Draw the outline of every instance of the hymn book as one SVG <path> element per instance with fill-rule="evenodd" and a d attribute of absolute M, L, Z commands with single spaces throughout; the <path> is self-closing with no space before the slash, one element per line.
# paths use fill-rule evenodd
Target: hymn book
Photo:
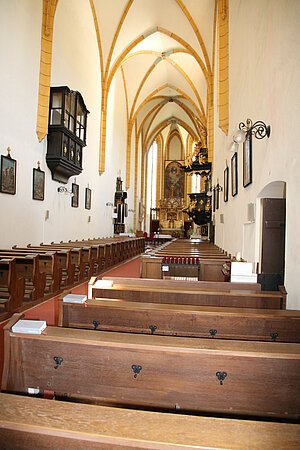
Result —
<path fill-rule="evenodd" d="M 47 325 L 46 326 L 46 321 L 30 320 L 19 320 L 16 324 L 12 326 L 12 332 L 16 333 L 35 334 L 42 334 L 42 332 L 46 329 Z"/>
<path fill-rule="evenodd" d="M 85 295 L 73 294 L 69 294 L 64 297 L 63 298 L 63 302 L 72 303 L 82 304 L 86 302 L 87 300 L 87 296 Z"/>

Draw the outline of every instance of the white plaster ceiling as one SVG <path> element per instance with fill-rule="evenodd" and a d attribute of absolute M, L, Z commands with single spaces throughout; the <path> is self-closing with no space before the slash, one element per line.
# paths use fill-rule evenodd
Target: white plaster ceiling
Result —
<path fill-rule="evenodd" d="M 206 120 L 208 87 L 207 81 L 211 75 L 215 2 L 211 0 L 112 0 L 90 0 L 94 3 L 103 59 L 103 76 L 104 80 L 122 70 L 126 86 L 129 114 L 129 120 L 137 119 L 138 128 L 142 127 L 145 140 L 149 143 L 162 124 L 166 123 L 160 132 L 169 127 L 168 120 L 178 120 L 178 126 L 185 130 L 189 127 L 196 136 L 199 130 L 195 124 L 194 115 L 205 124 Z M 185 136 L 189 132 L 183 131 Z"/>

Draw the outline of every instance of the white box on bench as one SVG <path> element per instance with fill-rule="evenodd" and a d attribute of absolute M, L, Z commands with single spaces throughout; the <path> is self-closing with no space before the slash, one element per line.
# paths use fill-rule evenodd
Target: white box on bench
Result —
<path fill-rule="evenodd" d="M 257 283 L 257 274 L 252 274 L 248 275 L 231 275 L 231 282 L 248 283 Z"/>
<path fill-rule="evenodd" d="M 244 262 L 232 262 L 231 265 L 231 282 L 238 282 L 257 283 L 257 274 L 253 272 L 253 265 L 252 263 Z"/>

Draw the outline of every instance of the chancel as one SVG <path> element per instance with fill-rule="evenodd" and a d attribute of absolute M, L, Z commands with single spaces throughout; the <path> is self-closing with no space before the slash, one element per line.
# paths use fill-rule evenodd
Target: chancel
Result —
<path fill-rule="evenodd" d="M 0 229 L 0 447 L 6 449 L 65 448 L 132 448 L 297 449 L 300 441 L 300 299 L 299 295 L 300 215 L 299 188 L 299 43 L 300 0 L 12 0 L 1 2 L 0 27 L 0 99 Z"/>

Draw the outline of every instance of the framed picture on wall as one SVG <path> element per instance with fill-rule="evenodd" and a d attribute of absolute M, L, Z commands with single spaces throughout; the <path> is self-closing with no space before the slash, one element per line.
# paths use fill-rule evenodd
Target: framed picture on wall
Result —
<path fill-rule="evenodd" d="M 91 189 L 87 188 L 85 190 L 85 209 L 86 209 L 90 210 L 91 208 L 91 191 L 92 193 Z"/>
<path fill-rule="evenodd" d="M 14 195 L 16 194 L 16 165 L 17 163 L 15 159 L 11 158 L 10 153 L 10 149 L 7 156 L 1 155 L 1 159 L 0 180 L 0 192 L 3 193 Z"/>
<path fill-rule="evenodd" d="M 228 166 L 227 166 L 224 171 L 224 202 L 226 202 L 228 201 L 228 197 L 229 179 L 229 170 Z"/>
<path fill-rule="evenodd" d="M 73 193 L 71 200 L 71 206 L 74 207 L 78 207 L 79 205 L 79 185 L 75 183 L 72 183 L 72 195 Z"/>
<path fill-rule="evenodd" d="M 231 193 L 233 197 L 238 194 L 238 164 L 237 153 L 236 151 L 231 159 Z"/>
<path fill-rule="evenodd" d="M 244 141 L 243 146 L 243 186 L 246 187 L 252 183 L 252 138 L 251 134 L 246 137 L 245 143 Z"/>
<path fill-rule="evenodd" d="M 219 196 L 220 188 L 219 183 L 218 183 L 215 189 L 216 191 L 216 210 L 220 209 L 219 208 Z"/>
<path fill-rule="evenodd" d="M 38 169 L 34 168 L 33 169 L 33 183 L 32 198 L 35 200 L 43 201 L 44 200 L 44 196 L 45 176 L 45 172 L 43 171 L 38 167 Z"/>
<path fill-rule="evenodd" d="M 214 186 L 213 191 L 213 212 L 215 212 L 216 208 L 216 190 Z"/>

